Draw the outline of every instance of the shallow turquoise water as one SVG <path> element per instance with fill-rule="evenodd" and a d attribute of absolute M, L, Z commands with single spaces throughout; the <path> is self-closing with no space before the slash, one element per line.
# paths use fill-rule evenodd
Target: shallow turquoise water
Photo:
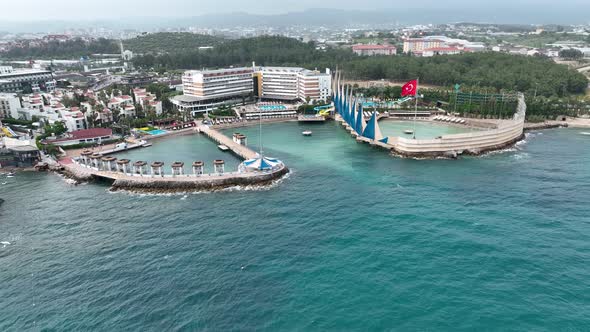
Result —
<path fill-rule="evenodd" d="M 151 147 L 136 149 L 114 155 L 116 158 L 126 158 L 135 161 L 142 160 L 150 163 L 154 161 L 162 161 L 165 163 L 164 168 L 164 172 L 171 174 L 170 166 L 173 162 L 180 161 L 185 162 L 185 172 L 192 172 L 191 164 L 195 161 L 203 161 L 205 164 L 205 172 L 214 172 L 213 161 L 217 159 L 221 159 L 225 161 L 225 167 L 226 171 L 236 171 L 238 164 L 242 161 L 229 152 L 224 152 L 218 149 L 216 144 L 204 135 L 198 134 L 192 135 L 179 136 L 172 138 L 162 138 L 151 141 L 152 145 Z"/>
<path fill-rule="evenodd" d="M 238 190 L 182 196 L 147 196 L 108 193 L 105 185 L 70 186 L 53 174 L 20 173 L 1 188 L 5 203 L 0 206 L 0 240 L 13 243 L 0 250 L 0 330 L 372 330 L 485 330 L 584 331 L 590 329 L 590 193 L 590 140 L 573 130 L 561 129 L 535 134 L 512 151 L 476 158 L 422 161 L 392 158 L 384 152 L 356 142 L 337 124 L 309 126 L 290 123 L 265 126 L 263 134 L 267 154 L 283 159 L 294 170 L 289 178 L 269 190 L 251 191 Z M 188 136 L 155 143 L 152 148 L 135 151 L 154 153 L 160 144 L 169 147 L 161 152 L 174 152 L 194 160 L 192 144 L 201 138 Z M 239 129 L 255 144 L 256 127 Z M 302 137 L 301 130 L 313 129 L 313 137 Z"/>
<path fill-rule="evenodd" d="M 382 132 L 383 136 L 387 136 L 411 138 L 415 135 L 404 134 L 404 130 L 413 130 L 417 139 L 432 139 L 443 135 L 467 133 L 478 129 L 471 129 L 467 127 L 447 125 L 447 124 L 437 122 L 411 121 L 389 120 L 383 120 L 379 122 L 379 126 Z"/>

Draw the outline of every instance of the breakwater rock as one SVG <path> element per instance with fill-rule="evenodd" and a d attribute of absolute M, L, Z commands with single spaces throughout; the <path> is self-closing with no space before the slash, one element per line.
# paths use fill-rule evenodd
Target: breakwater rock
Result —
<path fill-rule="evenodd" d="M 178 180 L 171 178 L 128 179 L 116 179 L 112 184 L 111 191 L 117 191 L 122 190 L 141 193 L 169 193 L 219 190 L 237 186 L 263 186 L 272 184 L 276 180 L 286 175 L 290 170 L 286 167 L 271 173 L 263 173 L 247 176 L 221 177 L 209 176 L 206 178 L 198 178 L 191 181 L 186 179 Z"/>
<path fill-rule="evenodd" d="M 568 123 L 564 122 L 545 122 L 541 123 L 525 123 L 524 127 L 524 131 L 529 131 L 547 129 L 566 127 L 568 127 Z"/>

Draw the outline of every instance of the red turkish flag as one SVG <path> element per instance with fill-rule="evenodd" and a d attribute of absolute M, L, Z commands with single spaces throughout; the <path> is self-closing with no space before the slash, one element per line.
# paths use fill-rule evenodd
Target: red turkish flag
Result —
<path fill-rule="evenodd" d="M 402 97 L 412 95 L 410 96 L 415 96 L 417 92 L 417 87 L 418 83 L 417 80 L 412 80 L 403 85 L 401 95 Z"/>

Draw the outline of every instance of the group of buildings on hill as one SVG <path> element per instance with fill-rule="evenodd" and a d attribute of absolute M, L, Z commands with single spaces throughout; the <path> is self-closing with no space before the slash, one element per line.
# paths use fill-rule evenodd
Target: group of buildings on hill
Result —
<path fill-rule="evenodd" d="M 470 42 L 466 40 L 449 38 L 445 36 L 428 36 L 419 38 L 405 38 L 403 41 L 403 53 L 426 57 L 437 55 L 447 55 L 481 51 L 486 49 L 483 43 Z M 352 50 L 356 55 L 363 56 L 378 56 L 397 55 L 397 50 L 394 45 L 384 44 L 357 44 L 352 46 Z"/>

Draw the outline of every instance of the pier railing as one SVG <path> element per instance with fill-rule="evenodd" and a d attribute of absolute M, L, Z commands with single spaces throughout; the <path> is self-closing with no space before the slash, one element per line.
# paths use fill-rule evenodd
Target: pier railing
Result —
<path fill-rule="evenodd" d="M 200 178 L 230 176 L 243 176 L 267 174 L 272 174 L 281 171 L 285 166 L 279 166 L 264 170 L 258 170 L 254 172 L 249 172 L 244 168 L 240 168 L 236 171 L 225 172 L 201 173 L 194 173 L 190 172 L 181 174 L 168 174 L 163 172 L 160 174 L 149 172 L 143 173 L 143 174 L 131 169 L 128 172 L 125 168 L 118 171 L 114 170 L 106 170 L 100 167 L 96 167 L 82 163 L 80 157 L 72 158 L 72 163 L 78 167 L 85 169 L 88 173 L 109 178 L 114 178 L 118 175 L 130 177 L 149 179 L 165 178 L 169 179 L 180 178 Z"/>

